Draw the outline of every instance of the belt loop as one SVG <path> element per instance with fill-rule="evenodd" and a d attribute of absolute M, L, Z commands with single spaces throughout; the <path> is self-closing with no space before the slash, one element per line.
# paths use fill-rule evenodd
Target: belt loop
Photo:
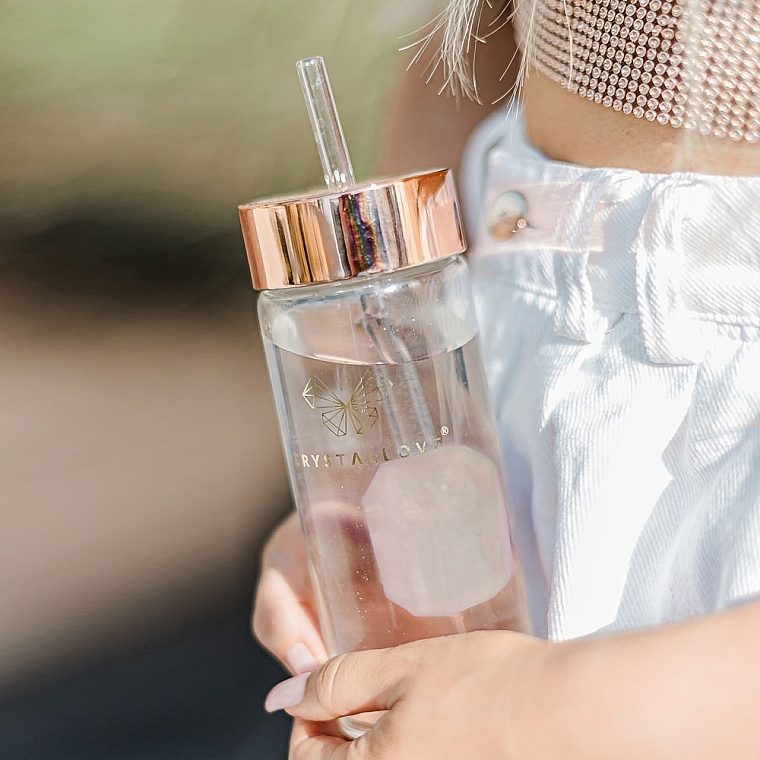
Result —
<path fill-rule="evenodd" d="M 593 306 L 593 295 L 587 272 L 592 235 L 598 203 L 608 184 L 609 169 L 591 169 L 577 181 L 577 192 L 571 193 L 557 222 L 556 231 L 556 250 L 554 256 L 554 269 L 557 291 L 557 306 L 555 314 L 555 329 L 558 334 L 573 340 L 591 343 L 603 330 L 605 324 L 599 315 L 595 314 Z"/>
<path fill-rule="evenodd" d="M 699 215 L 699 207 L 704 197 L 703 187 L 693 178 L 667 177 L 654 188 L 636 239 L 636 295 L 638 309 L 641 317 L 643 342 L 649 361 L 660 364 L 696 364 L 702 361 L 708 349 L 710 338 L 715 334 L 715 326 L 696 319 L 687 312 L 683 302 L 683 277 L 686 264 L 686 253 L 682 239 L 683 225 L 690 214 Z"/>

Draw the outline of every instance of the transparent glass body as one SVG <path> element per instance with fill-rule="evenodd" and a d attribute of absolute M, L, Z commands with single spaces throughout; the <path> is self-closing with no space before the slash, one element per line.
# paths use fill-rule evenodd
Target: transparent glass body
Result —
<path fill-rule="evenodd" d="M 480 629 L 528 630 L 521 575 L 512 541 L 497 440 L 482 363 L 466 262 L 458 256 L 383 275 L 364 275 L 337 283 L 262 292 L 259 301 L 259 314 L 292 489 L 306 541 L 319 621 L 330 654 L 362 649 L 386 647 L 418 639 Z M 348 735 L 358 735 L 367 725 L 359 718 L 342 725 Z"/>

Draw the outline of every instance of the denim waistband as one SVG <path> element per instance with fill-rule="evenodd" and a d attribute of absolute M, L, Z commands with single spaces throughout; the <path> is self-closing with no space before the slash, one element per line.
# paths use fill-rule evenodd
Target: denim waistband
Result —
<path fill-rule="evenodd" d="M 469 201 L 482 212 L 470 218 L 470 235 L 474 237 L 473 254 L 494 276 L 558 299 L 555 314 L 558 333 L 575 340 L 590 341 L 609 324 L 610 314 L 635 313 L 641 316 L 642 334 L 650 361 L 669 363 L 692 363 L 700 361 L 712 336 L 721 325 L 739 328 L 752 335 L 760 331 L 760 178 L 712 176 L 693 173 L 648 174 L 626 169 L 590 168 L 547 159 L 526 141 L 519 112 L 492 117 L 470 147 L 465 188 Z M 492 213 L 507 195 L 522 206 L 524 219 L 510 234 L 494 231 Z"/>

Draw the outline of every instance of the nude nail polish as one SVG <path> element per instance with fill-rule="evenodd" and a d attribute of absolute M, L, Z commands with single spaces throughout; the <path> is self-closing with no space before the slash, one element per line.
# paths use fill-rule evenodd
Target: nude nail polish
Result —
<path fill-rule="evenodd" d="M 306 684 L 310 673 L 305 673 L 284 681 L 276 685 L 269 693 L 265 701 L 265 708 L 267 712 L 272 713 L 277 711 L 294 707 L 300 703 L 304 697 Z"/>
<path fill-rule="evenodd" d="M 294 675 L 298 675 L 306 673 L 310 673 L 318 669 L 319 664 L 305 644 L 299 642 L 289 649 L 285 658 L 288 665 L 291 671 Z"/>

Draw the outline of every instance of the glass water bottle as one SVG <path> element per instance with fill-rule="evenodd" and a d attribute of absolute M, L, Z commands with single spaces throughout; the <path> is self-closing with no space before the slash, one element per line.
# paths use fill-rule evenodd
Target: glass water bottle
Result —
<path fill-rule="evenodd" d="M 453 179 L 447 169 L 360 185 L 344 179 L 324 191 L 298 197 L 255 202 L 239 208 L 255 288 L 260 290 L 259 316 L 293 494 L 303 530 L 321 629 L 329 654 L 391 646 L 423 638 L 482 629 L 527 630 L 521 575 L 512 542 L 499 450 L 479 346 L 467 266 L 461 254 L 465 248 Z M 342 726 L 348 735 L 358 735 L 367 726 L 356 720 Z"/>

